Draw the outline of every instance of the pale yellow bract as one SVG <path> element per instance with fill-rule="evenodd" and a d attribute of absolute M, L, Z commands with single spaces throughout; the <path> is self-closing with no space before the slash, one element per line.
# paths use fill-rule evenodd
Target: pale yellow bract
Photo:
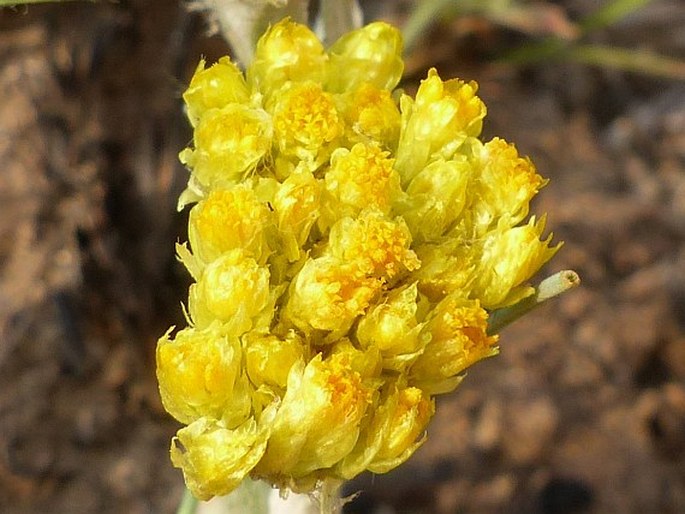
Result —
<path fill-rule="evenodd" d="M 424 440 L 425 429 L 434 412 L 434 396 L 455 389 L 469 365 L 497 353 L 497 336 L 487 335 L 488 312 L 515 303 L 533 292 L 527 281 L 559 248 L 543 238 L 544 218 L 529 217 L 529 203 L 545 183 L 528 159 L 519 156 L 514 146 L 498 138 L 485 143 L 478 139 L 486 110 L 474 82 L 442 79 L 431 69 L 414 99 L 394 91 L 403 72 L 401 36 L 393 26 L 378 22 L 345 35 L 327 51 L 308 28 L 286 19 L 271 27 L 258 42 L 255 58 L 245 75 L 226 57 L 209 67 L 201 61 L 184 96 L 194 133 L 193 146 L 180 153 L 191 171 L 189 182 L 179 201 L 179 209 L 190 204 L 189 242 L 176 247 L 193 280 L 187 305 L 188 327 L 158 340 L 157 374 L 164 407 L 185 426 L 172 441 L 171 461 L 182 470 L 191 493 L 202 500 L 229 493 L 247 476 L 297 491 L 311 491 L 325 480 L 349 480 L 363 471 L 386 472 L 406 461 Z"/>

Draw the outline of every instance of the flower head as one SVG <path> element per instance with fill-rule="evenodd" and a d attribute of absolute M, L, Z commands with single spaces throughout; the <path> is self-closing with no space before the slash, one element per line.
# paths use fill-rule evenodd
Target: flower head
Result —
<path fill-rule="evenodd" d="M 349 479 L 365 470 L 384 473 L 404 462 L 420 445 L 434 410 L 434 396 L 455 389 L 469 366 L 497 353 L 497 337 L 487 333 L 490 311 L 512 304 L 533 292 L 527 281 L 559 249 L 543 236 L 545 218 L 528 217 L 530 201 L 545 183 L 528 158 L 520 157 L 514 146 L 498 138 L 485 143 L 478 139 L 486 110 L 473 82 L 443 79 L 431 69 L 414 98 L 393 93 L 403 69 L 400 32 L 386 23 L 374 23 L 345 35 L 327 50 L 308 28 L 286 19 L 266 31 L 244 76 L 227 57 L 210 67 L 201 62 L 184 97 L 194 133 L 193 146 L 180 153 L 191 174 L 179 206 L 194 203 L 189 218 L 189 243 L 177 245 L 179 257 L 194 279 L 188 297 L 188 327 L 158 340 L 157 365 L 161 396 L 168 411 L 185 425 L 172 444 L 172 462 L 183 470 L 188 486 L 200 499 L 229 492 L 247 475 L 297 490 L 310 490 L 322 479 Z"/>
<path fill-rule="evenodd" d="M 277 149 L 283 157 L 311 163 L 312 170 L 318 168 L 322 160 L 328 157 L 333 143 L 343 134 L 342 119 L 335 106 L 334 100 L 331 94 L 323 90 L 321 84 L 309 81 L 297 83 L 290 82 L 283 86 L 270 109 L 273 115 L 274 130 Z"/>

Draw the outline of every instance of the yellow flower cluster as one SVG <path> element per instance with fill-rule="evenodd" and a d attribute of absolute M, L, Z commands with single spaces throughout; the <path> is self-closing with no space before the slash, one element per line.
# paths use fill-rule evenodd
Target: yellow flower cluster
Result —
<path fill-rule="evenodd" d="M 345 35 L 326 51 L 310 29 L 286 19 L 270 28 L 258 43 L 255 59 L 244 74 L 226 56 L 210 67 L 201 61 L 184 96 L 194 133 L 193 145 L 179 156 L 192 172 L 178 208 L 190 204 L 189 243 L 177 246 L 179 257 L 194 278 L 187 304 L 188 327 L 158 340 L 157 373 L 164 408 L 184 425 L 172 442 L 171 457 L 196 497 L 205 499 L 230 492 L 247 476 L 299 491 L 310 491 L 323 479 L 349 479 L 363 471 L 385 472 L 404 462 L 423 441 L 426 427 L 434 412 L 434 395 L 454 390 L 468 366 L 497 352 L 497 337 L 487 334 L 488 311 L 513 304 L 533 291 L 526 281 L 557 251 L 548 238 L 541 240 L 545 219 L 527 218 L 531 199 L 545 183 L 529 160 L 519 156 L 514 146 L 498 138 L 485 143 L 478 139 L 486 110 L 473 82 L 443 80 L 432 69 L 413 98 L 394 90 L 403 72 L 400 34 L 386 23 L 374 23 Z"/>

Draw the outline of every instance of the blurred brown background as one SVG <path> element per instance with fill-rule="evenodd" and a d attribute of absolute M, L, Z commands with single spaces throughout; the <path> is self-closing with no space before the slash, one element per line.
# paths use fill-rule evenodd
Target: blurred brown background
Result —
<path fill-rule="evenodd" d="M 362 478 L 350 488 L 365 491 L 348 509 L 360 513 L 683 513 L 685 502 L 685 80 L 548 58 L 523 65 L 497 60 L 513 48 L 549 37 L 571 37 L 576 22 L 608 1 L 562 0 L 555 2 L 508 2 L 521 10 L 504 19 L 474 13 L 438 20 L 408 56 L 405 88 L 412 91 L 429 66 L 437 66 L 442 76 L 477 80 L 489 111 L 483 133 L 513 141 L 551 181 L 535 201 L 534 213 L 548 213 L 548 226 L 565 245 L 546 272 L 572 267 L 582 275 L 583 287 L 535 312 L 503 333 L 501 355 L 477 366 L 453 395 L 441 399 L 428 441 L 406 465 L 390 475 Z M 176 198 L 188 176 L 175 157 L 191 138 L 179 98 L 201 54 L 212 60 L 229 51 L 220 38 L 207 36 L 205 20 L 173 0 L 122 0 L 116 3 L 66 3 L 0 10 L 0 470 L 0 513 L 173 513 L 181 494 L 183 481 L 168 459 L 168 443 L 177 426 L 161 409 L 154 376 L 154 342 L 170 324 L 183 324 L 180 308 L 189 280 L 173 256 L 173 242 L 184 237 L 185 216 L 175 213 Z M 617 23 L 591 31 L 585 41 L 658 52 L 685 61 L 685 4 L 680 0 L 656 0 Z M 402 23 L 414 2 L 367 1 L 366 15 Z"/>

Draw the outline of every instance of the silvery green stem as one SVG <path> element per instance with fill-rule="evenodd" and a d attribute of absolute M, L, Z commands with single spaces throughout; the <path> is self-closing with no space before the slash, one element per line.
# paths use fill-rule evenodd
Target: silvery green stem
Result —
<path fill-rule="evenodd" d="M 175 514 L 195 514 L 197 510 L 198 505 L 198 501 L 190 492 L 187 488 L 184 488 L 183 495 Z"/>
<path fill-rule="evenodd" d="M 190 4 L 192 8 L 205 10 L 225 39 L 230 43 L 237 61 L 246 67 L 252 60 L 257 40 L 269 25 L 288 17 L 299 23 L 308 24 L 308 14 L 309 0 L 195 0 Z M 315 26 L 319 36 L 326 44 L 330 44 L 343 34 L 360 27 L 363 22 L 363 16 L 357 0 L 321 0 L 319 14 Z"/>
<path fill-rule="evenodd" d="M 234 52 L 234 56 L 243 66 L 247 66 L 252 60 L 257 40 L 269 25 L 289 16 L 295 21 L 303 24 L 307 24 L 309 0 L 195 0 L 190 4 L 192 8 L 207 10 L 210 19 L 217 25 L 220 32 L 230 44 Z"/>
<path fill-rule="evenodd" d="M 361 27 L 363 23 L 363 14 L 357 0 L 321 0 L 320 5 L 320 11 L 315 26 L 317 34 L 324 43 L 328 46 L 335 42 L 339 37 L 348 32 Z"/>

